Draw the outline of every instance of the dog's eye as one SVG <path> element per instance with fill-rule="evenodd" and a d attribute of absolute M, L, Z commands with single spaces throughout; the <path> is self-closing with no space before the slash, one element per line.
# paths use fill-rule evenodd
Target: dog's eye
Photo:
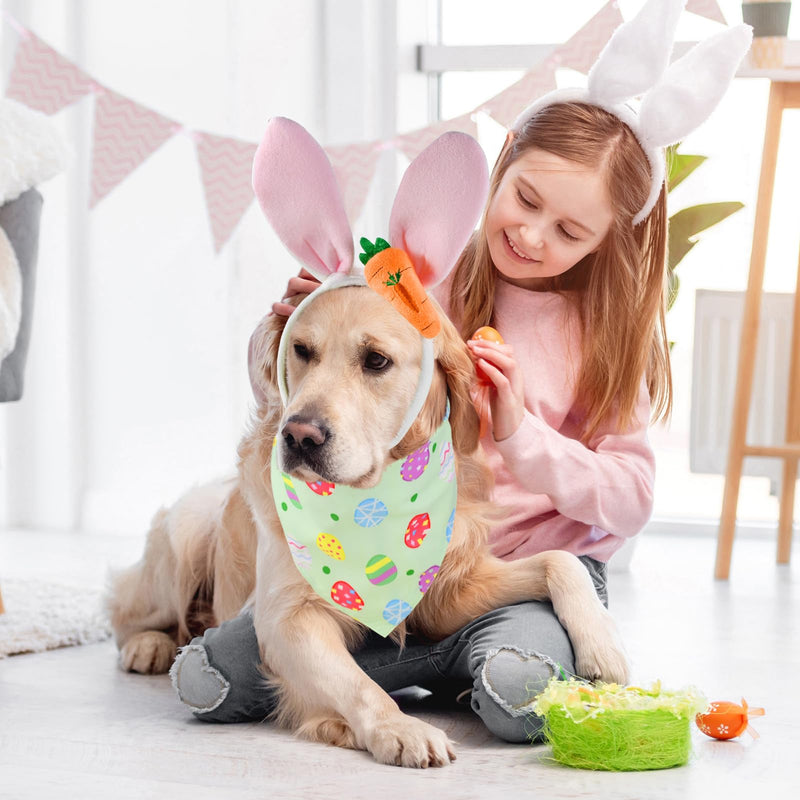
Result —
<path fill-rule="evenodd" d="M 390 359 L 375 351 L 371 351 L 366 354 L 364 362 L 365 369 L 376 372 L 381 372 L 386 370 L 392 363 Z"/>
<path fill-rule="evenodd" d="M 296 356 L 301 360 L 307 362 L 311 359 L 311 354 L 308 348 L 304 345 L 300 343 L 296 343 L 294 346 L 294 351 Z"/>

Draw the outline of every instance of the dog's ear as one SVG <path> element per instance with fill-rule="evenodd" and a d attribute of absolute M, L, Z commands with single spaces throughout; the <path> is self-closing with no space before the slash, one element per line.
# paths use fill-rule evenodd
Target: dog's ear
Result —
<path fill-rule="evenodd" d="M 456 453 L 462 455 L 473 454 L 478 447 L 480 422 L 471 398 L 471 389 L 475 380 L 475 371 L 466 346 L 455 328 L 440 311 L 442 322 L 441 330 L 435 342 L 437 363 L 444 372 L 450 401 L 450 418 L 453 435 L 453 443 Z"/>
<path fill-rule="evenodd" d="M 453 445 L 458 455 L 472 455 L 478 447 L 480 422 L 471 399 L 470 391 L 475 379 L 474 367 L 468 353 L 467 348 L 454 326 L 436 304 L 441 321 L 441 328 L 434 341 L 435 365 L 431 386 L 422 408 L 401 441 L 391 452 L 393 458 L 402 458 L 431 437 L 441 422 L 449 397 L 450 403 L 450 419 L 453 436 Z"/>
<path fill-rule="evenodd" d="M 276 371 L 278 347 L 287 318 L 274 314 L 269 314 L 263 317 L 251 335 L 248 347 L 248 370 L 251 387 L 255 398 L 259 406 L 268 404 L 275 401 L 280 402 Z"/>

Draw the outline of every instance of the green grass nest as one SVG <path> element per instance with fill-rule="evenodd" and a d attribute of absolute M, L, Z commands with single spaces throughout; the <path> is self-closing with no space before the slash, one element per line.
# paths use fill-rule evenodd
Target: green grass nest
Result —
<path fill-rule="evenodd" d="M 552 748 L 554 760 L 568 766 L 585 769 L 619 771 L 651 770 L 675 767 L 687 763 L 691 749 L 691 720 L 706 707 L 706 700 L 692 687 L 679 691 L 664 691 L 658 681 L 649 690 L 638 687 L 622 687 L 616 684 L 591 684 L 575 679 L 564 681 L 554 677 L 532 705 L 535 713 L 545 718 L 545 738 Z"/>

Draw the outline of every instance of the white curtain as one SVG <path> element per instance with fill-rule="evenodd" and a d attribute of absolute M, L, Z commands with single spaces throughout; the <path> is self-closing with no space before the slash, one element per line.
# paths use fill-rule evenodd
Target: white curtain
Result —
<path fill-rule="evenodd" d="M 41 187 L 44 203 L 33 331 L 23 400 L 0 408 L 0 525 L 128 532 L 143 530 L 154 511 L 190 485 L 234 469 L 236 445 L 247 416 L 251 392 L 245 375 L 248 334 L 297 269 L 253 204 L 221 254 L 215 256 L 192 139 L 180 133 L 167 142 L 90 212 L 87 205 L 94 98 L 87 97 L 55 116 L 75 155 L 67 173 Z M 419 40 L 413 25 L 398 26 L 396 4 L 365 0 L 321 1 L 120 0 L 111 4 L 103 0 L 6 0 L 1 7 L 104 85 L 193 129 L 258 142 L 267 118 L 279 114 L 297 119 L 326 145 L 393 137 L 398 74 L 414 82 L 413 63 L 401 39 Z M 393 160 L 385 160 L 362 219 L 366 233 L 385 225 L 397 170 Z M 17 34 L 4 24 L 1 54 L 5 80 L 11 65 Z M 424 78 L 418 78 L 420 108 L 425 108 Z"/>

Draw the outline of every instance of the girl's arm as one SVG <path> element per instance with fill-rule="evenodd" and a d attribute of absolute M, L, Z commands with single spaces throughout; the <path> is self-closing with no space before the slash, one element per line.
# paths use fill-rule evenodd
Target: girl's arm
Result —
<path fill-rule="evenodd" d="M 620 432 L 611 424 L 603 426 L 586 445 L 555 430 L 525 409 L 520 426 L 508 437 L 495 444 L 508 468 L 527 491 L 548 495 L 556 509 L 565 516 L 622 537 L 634 536 L 643 528 L 652 513 L 654 476 L 654 457 L 646 435 L 650 414 L 649 394 L 643 380 L 633 420 L 627 432 Z"/>

